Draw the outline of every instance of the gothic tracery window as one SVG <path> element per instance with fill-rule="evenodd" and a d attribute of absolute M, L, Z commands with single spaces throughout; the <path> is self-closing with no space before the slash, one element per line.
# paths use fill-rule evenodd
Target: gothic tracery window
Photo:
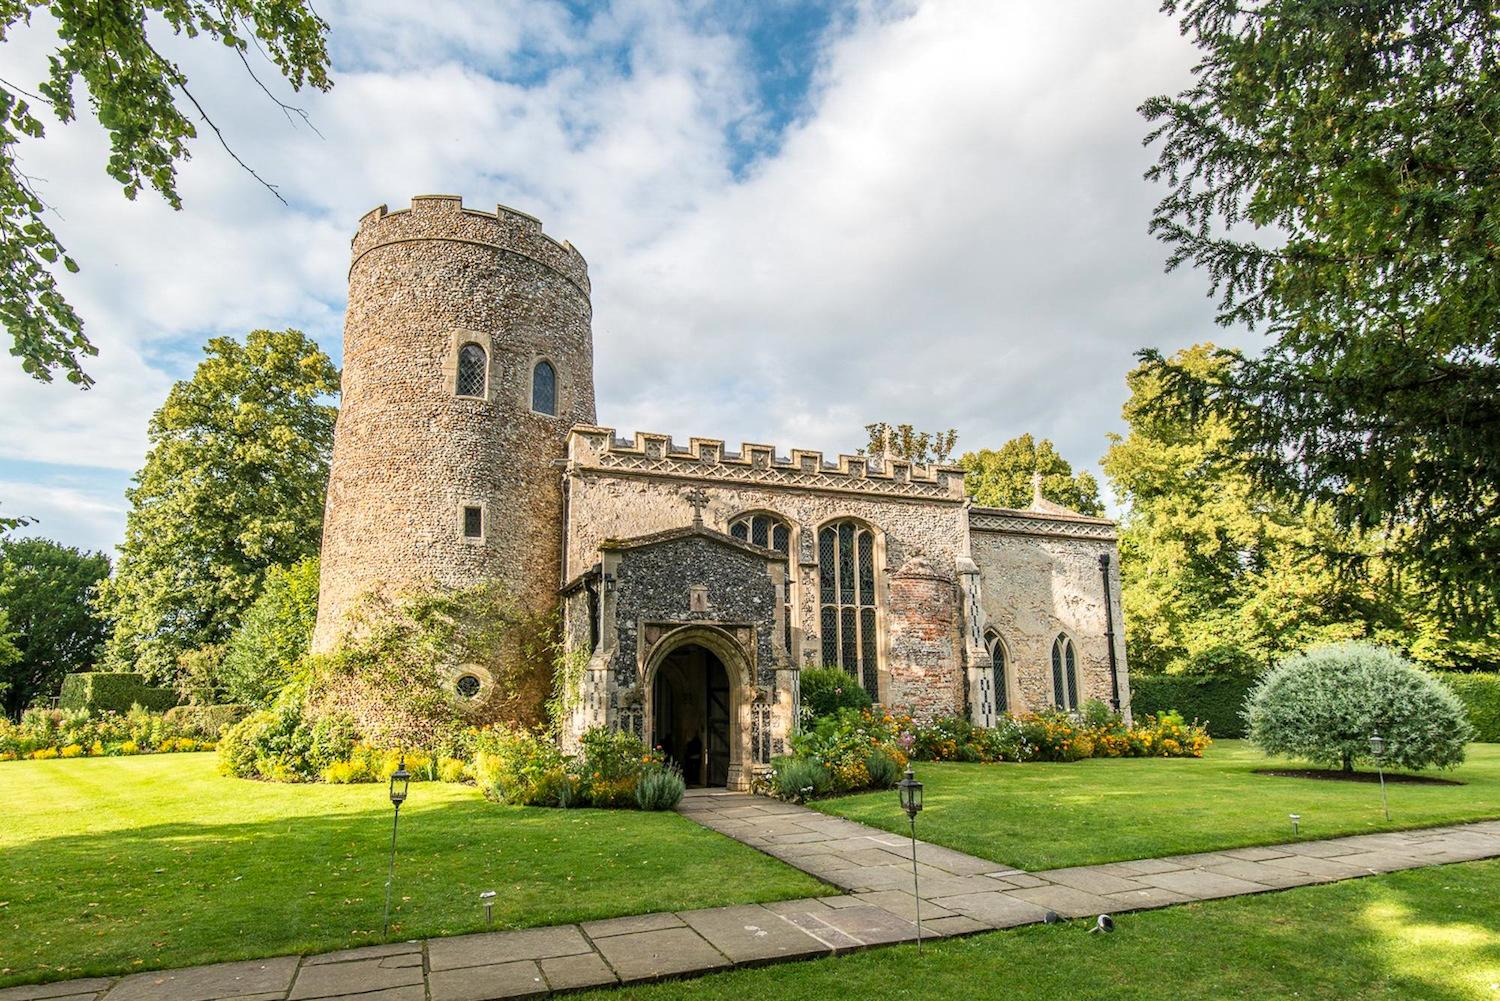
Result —
<path fill-rule="evenodd" d="M 1065 634 L 1059 634 L 1054 641 L 1051 654 L 1053 683 L 1054 703 L 1058 709 L 1070 711 L 1079 708 L 1078 680 L 1076 650 L 1072 640 Z"/>
<path fill-rule="evenodd" d="M 789 558 L 785 577 L 784 634 L 785 649 L 789 658 L 793 655 L 793 633 L 794 611 L 790 557 L 790 528 L 785 522 L 773 515 L 765 513 L 754 513 L 739 516 L 729 524 L 730 534 L 740 540 L 774 550 Z"/>
<path fill-rule="evenodd" d="M 994 707 L 996 714 L 1008 712 L 1008 696 L 1006 650 L 998 633 L 990 629 L 985 636 L 985 643 L 992 662 L 994 701 Z"/>
<path fill-rule="evenodd" d="M 467 343 L 460 349 L 456 382 L 456 395 L 482 398 L 485 394 L 487 378 L 487 358 L 485 350 L 479 345 L 474 343 Z"/>
<path fill-rule="evenodd" d="M 532 383 L 532 411 L 553 416 L 557 413 L 556 396 L 556 371 L 550 362 L 544 360 L 538 362 L 534 369 Z"/>
<path fill-rule="evenodd" d="M 822 659 L 824 666 L 839 666 L 859 680 L 873 700 L 878 700 L 878 643 L 876 601 L 875 539 L 871 529 L 851 520 L 824 525 L 818 534 L 819 595 Z"/>

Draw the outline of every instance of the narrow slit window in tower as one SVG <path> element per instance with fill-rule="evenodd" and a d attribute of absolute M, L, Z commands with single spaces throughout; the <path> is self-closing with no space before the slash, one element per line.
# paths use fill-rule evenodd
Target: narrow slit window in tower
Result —
<path fill-rule="evenodd" d="M 487 364 L 486 354 L 483 348 L 473 343 L 467 343 L 459 351 L 456 391 L 458 395 L 470 397 L 484 397 L 486 388 Z"/>
<path fill-rule="evenodd" d="M 550 415 L 556 415 L 556 374 L 554 368 L 550 362 L 544 360 L 537 363 L 534 369 L 532 389 L 532 408 L 534 412 Z"/>

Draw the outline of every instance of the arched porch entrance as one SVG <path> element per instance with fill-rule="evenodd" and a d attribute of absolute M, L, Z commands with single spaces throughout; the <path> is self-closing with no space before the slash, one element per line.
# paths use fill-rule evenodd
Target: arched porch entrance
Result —
<path fill-rule="evenodd" d="M 667 756 L 678 763 L 689 786 L 726 786 L 730 763 L 731 695 L 728 673 L 716 655 L 698 644 L 687 644 L 676 649 L 665 657 L 655 673 L 652 695 L 653 736 Z"/>
<path fill-rule="evenodd" d="M 750 662 L 738 644 L 726 631 L 712 626 L 685 626 L 664 636 L 649 653 L 646 668 L 646 723 L 649 741 L 681 766 L 687 785 L 743 789 L 748 781 L 747 750 Z"/>

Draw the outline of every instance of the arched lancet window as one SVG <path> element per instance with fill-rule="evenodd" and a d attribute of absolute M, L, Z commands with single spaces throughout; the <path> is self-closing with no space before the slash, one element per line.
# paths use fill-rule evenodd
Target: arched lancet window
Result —
<path fill-rule="evenodd" d="M 1072 640 L 1064 634 L 1059 634 L 1054 641 L 1051 651 L 1054 700 L 1056 707 L 1063 710 L 1076 710 L 1080 704 L 1079 699 L 1076 653 Z"/>
<path fill-rule="evenodd" d="M 556 396 L 556 371 L 550 362 L 544 360 L 537 363 L 534 369 L 532 384 L 532 402 L 531 409 L 535 412 L 551 415 L 557 414 Z"/>
<path fill-rule="evenodd" d="M 985 644 L 992 661 L 994 700 L 996 714 L 1008 712 L 1007 660 L 1005 647 L 998 633 L 990 629 L 985 635 Z"/>
<path fill-rule="evenodd" d="M 457 396 L 481 397 L 485 395 L 487 380 L 487 358 L 485 350 L 476 343 L 466 343 L 459 351 L 456 384 Z"/>
<path fill-rule="evenodd" d="M 788 557 L 787 572 L 785 576 L 784 637 L 786 651 L 789 658 L 793 656 L 793 636 L 794 608 L 790 559 L 790 528 L 785 522 L 773 515 L 765 513 L 753 513 L 739 516 L 730 523 L 730 534 L 739 539 L 774 550 Z"/>
<path fill-rule="evenodd" d="M 819 531 L 819 594 L 822 659 L 825 666 L 839 666 L 859 679 L 873 700 L 878 699 L 878 687 L 875 538 L 869 529 L 853 521 L 842 521 L 823 526 Z"/>

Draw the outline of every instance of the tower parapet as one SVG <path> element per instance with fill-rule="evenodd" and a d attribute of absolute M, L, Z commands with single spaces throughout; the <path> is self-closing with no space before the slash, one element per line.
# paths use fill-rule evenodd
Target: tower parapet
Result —
<path fill-rule="evenodd" d="M 569 427 L 595 422 L 588 267 L 575 248 L 544 235 L 536 218 L 500 205 L 494 213 L 466 209 L 458 196 L 430 195 L 413 198 L 409 210 L 378 208 L 362 217 L 353 240 L 344 339 L 343 394 L 334 445 L 325 515 L 316 651 L 334 647 L 353 604 L 366 592 L 410 590 L 435 584 L 460 587 L 498 579 L 521 606 L 540 611 L 554 605 L 561 559 L 562 489 L 557 466 L 565 457 Z"/>

